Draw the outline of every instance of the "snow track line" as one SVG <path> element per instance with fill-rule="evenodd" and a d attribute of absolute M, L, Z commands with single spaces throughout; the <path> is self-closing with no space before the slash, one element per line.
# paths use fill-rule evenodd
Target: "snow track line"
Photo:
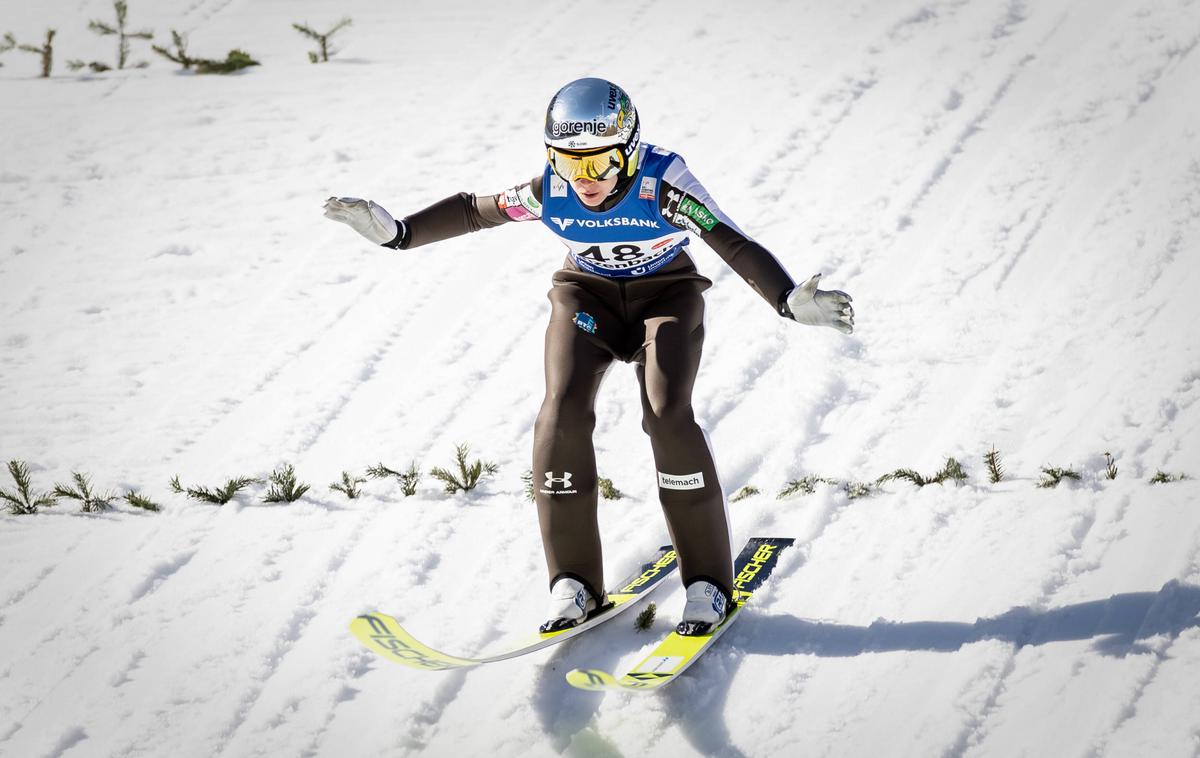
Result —
<path fill-rule="evenodd" d="M 91 642 L 89 630 L 83 626 L 75 624 L 50 628 L 40 639 L 33 641 L 34 648 L 52 647 L 72 651 L 64 673 L 51 685 L 45 688 L 40 699 L 31 705 L 20 719 L 11 719 L 17 725 L 1 738 L 0 742 L 8 742 L 52 694 L 59 690 L 74 675 L 81 665 L 102 648 Z M 110 607 L 121 605 L 106 600 L 107 596 L 120 594 L 114 579 L 122 572 L 127 570 L 127 565 L 123 563 L 90 584 L 89 589 L 83 593 L 89 600 L 89 606 Z M 138 553 L 154 542 L 155 532 L 151 531 L 142 540 L 133 552 Z M 190 548 L 199 544 L 207 534 L 207 529 L 192 540 L 188 549 L 189 557 L 196 552 Z M 33 651 L 12 655 L 11 661 L 29 660 L 37 654 Z M 117 627 L 123 622 L 119 616 L 113 619 L 112 626 Z M 4 675 L 11 673 L 11 665 Z M 175 572 L 171 571 L 163 581 Z M 85 541 L 80 540 L 76 548 Z"/>
<path fill-rule="evenodd" d="M 252 709 L 270 680 L 296 643 L 303 635 L 308 623 L 319 613 L 316 609 L 331 583 L 336 577 L 354 547 L 358 543 L 369 520 L 369 513 L 362 513 L 350 533 L 328 559 L 284 625 L 282 631 L 276 635 L 272 648 L 260 661 L 260 671 L 252 675 L 254 682 L 244 691 L 232 720 L 221 732 L 214 748 L 214 754 L 223 754 L 231 741 L 236 738 Z"/>
<path fill-rule="evenodd" d="M 986 735 L 988 718 L 996 709 L 1000 697 L 1005 692 L 1007 679 L 1016 670 L 1016 649 L 1010 648 L 999 665 L 988 665 L 974 680 L 979 681 L 994 677 L 991 687 L 977 712 L 968 714 L 967 720 L 954 743 L 942 753 L 942 758 L 963 758 L 970 749 L 980 744 Z"/>
<path fill-rule="evenodd" d="M 1137 707 L 1143 696 L 1156 677 L 1163 664 L 1169 657 L 1169 652 L 1174 642 L 1164 650 L 1152 650 L 1153 661 L 1147 670 L 1133 683 L 1133 688 L 1118 717 L 1092 746 L 1090 754 L 1101 758 L 1108 753 L 1106 749 L 1111 739 L 1124 724 L 1134 718 L 1137 714 Z"/>
<path fill-rule="evenodd" d="M 35 578 L 22 587 L 12 593 L 0 605 L 0 630 L 4 625 L 4 611 L 16 606 L 28 595 L 39 587 L 45 579 L 57 571 L 61 564 L 57 562 L 42 569 Z M 70 554 L 80 546 L 90 536 L 85 533 L 74 541 L 64 552 Z"/>
<path fill-rule="evenodd" d="M 903 231 L 913 224 L 912 217 L 925 199 L 948 172 L 956 158 L 964 152 L 967 144 L 974 136 L 982 131 L 983 124 L 993 115 L 1001 102 L 1009 92 L 1013 84 L 1028 64 L 1036 59 L 1036 55 L 1028 54 L 1019 60 L 1007 76 L 995 90 L 990 100 L 962 130 L 900 215 L 896 231 Z"/>

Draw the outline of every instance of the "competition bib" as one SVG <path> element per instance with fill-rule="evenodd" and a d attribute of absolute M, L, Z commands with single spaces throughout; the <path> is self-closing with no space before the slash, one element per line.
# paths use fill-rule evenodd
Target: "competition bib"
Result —
<path fill-rule="evenodd" d="M 635 277 L 650 274 L 664 266 L 680 253 L 689 239 L 687 233 L 666 223 L 659 210 L 658 197 L 661 175 L 673 154 L 652 150 L 650 145 L 643 145 L 639 171 L 633 179 L 634 184 L 617 205 L 607 211 L 592 211 L 582 204 L 568 183 L 556 175 L 547 166 L 543 179 L 543 205 L 541 221 L 567 245 L 573 261 L 581 270 L 607 277 Z"/>

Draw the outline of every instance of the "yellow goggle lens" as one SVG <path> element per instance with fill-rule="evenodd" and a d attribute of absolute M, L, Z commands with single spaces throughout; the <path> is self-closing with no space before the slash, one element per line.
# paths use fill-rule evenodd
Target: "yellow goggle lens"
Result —
<path fill-rule="evenodd" d="M 615 147 L 599 153 L 579 154 L 570 153 L 551 148 L 547 149 L 548 160 L 553 171 L 563 179 L 569 182 L 581 177 L 594 181 L 601 181 L 615 175 L 625 167 L 625 156 L 619 148 Z"/>

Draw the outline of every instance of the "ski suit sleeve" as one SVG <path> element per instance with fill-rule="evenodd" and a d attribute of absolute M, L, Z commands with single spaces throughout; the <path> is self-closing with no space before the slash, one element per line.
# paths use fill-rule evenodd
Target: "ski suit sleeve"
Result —
<path fill-rule="evenodd" d="M 668 222 L 680 229 L 690 231 L 710 246 L 722 259 L 781 315 L 787 317 L 786 295 L 797 285 L 782 265 L 767 249 L 744 233 L 719 207 L 705 188 L 691 172 L 682 158 L 676 155 L 664 172 L 659 200 L 661 213 Z"/>
<path fill-rule="evenodd" d="M 398 232 L 395 238 L 383 246 L 398 249 L 408 249 L 500 225 L 507 222 L 541 219 L 541 175 L 532 180 L 495 195 L 478 196 L 463 192 L 453 195 L 402 219 L 398 225 Z"/>

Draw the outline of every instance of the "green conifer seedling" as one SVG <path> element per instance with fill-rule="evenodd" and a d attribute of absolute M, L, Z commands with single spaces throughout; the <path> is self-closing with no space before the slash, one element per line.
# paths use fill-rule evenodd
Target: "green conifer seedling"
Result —
<path fill-rule="evenodd" d="M 1040 488 L 1056 488 L 1061 481 L 1065 479 L 1069 479 L 1077 481 L 1081 479 L 1081 475 L 1077 472 L 1071 469 L 1066 469 L 1058 467 L 1042 467 L 1043 478 L 1036 484 Z"/>
<path fill-rule="evenodd" d="M 809 476 L 798 479 L 789 480 L 777 494 L 777 499 L 784 499 L 793 495 L 798 494 L 809 495 L 815 493 L 816 485 L 822 483 L 836 486 L 840 483 L 836 480 L 815 476 Z"/>
<path fill-rule="evenodd" d="M 742 487 L 733 494 L 730 498 L 730 502 L 738 502 L 758 494 L 761 494 L 759 488 L 749 484 Z"/>
<path fill-rule="evenodd" d="M 998 483 L 1003 479 L 1004 471 L 999 454 L 993 445 L 992 450 L 984 455 L 984 461 L 989 473 L 989 481 L 992 483 Z"/>
<path fill-rule="evenodd" d="M 342 492 L 349 499 L 357 499 L 362 492 L 357 486 L 368 481 L 364 478 L 354 477 L 347 471 L 342 471 L 342 482 L 329 485 L 329 490 Z"/>
<path fill-rule="evenodd" d="M 852 500 L 870 496 L 877 492 L 878 486 L 872 483 L 857 482 L 851 481 L 843 484 L 842 489 L 847 495 L 848 499 Z"/>
<path fill-rule="evenodd" d="M 126 29 L 126 24 L 128 8 L 125 0 L 114 0 L 114 7 L 116 14 L 117 22 L 115 27 L 102 21 L 94 20 L 89 22 L 88 28 L 102 36 L 118 36 L 118 53 L 117 70 L 125 69 L 130 53 L 129 40 L 136 39 L 149 40 L 153 38 L 153 33 L 149 29 L 130 33 Z M 149 64 L 143 61 L 133 65 L 136 68 L 144 68 Z M 96 71 L 95 64 L 91 64 Z"/>
<path fill-rule="evenodd" d="M 317 42 L 320 48 L 319 53 L 310 51 L 308 56 L 311 63 L 328 62 L 330 55 L 337 53 L 330 48 L 329 38 L 337 32 L 351 24 L 351 19 L 347 17 L 338 22 L 335 26 L 322 35 L 306 24 L 292 23 L 294 29 Z"/>
<path fill-rule="evenodd" d="M 228 503 L 235 496 L 237 492 L 253 484 L 260 484 L 263 480 L 247 477 L 239 477 L 228 480 L 223 487 L 212 489 L 205 487 L 183 487 L 177 474 L 170 482 L 170 487 L 176 494 L 184 494 L 191 499 L 221 505 Z"/>
<path fill-rule="evenodd" d="M 197 74 L 228 74 L 247 67 L 261 65 L 247 53 L 239 49 L 235 49 L 229 52 L 224 60 L 200 58 L 193 58 L 187 54 L 187 37 L 172 28 L 171 33 L 174 50 L 170 50 L 162 46 L 152 45 L 154 52 L 180 65 L 185 71 L 194 68 Z"/>
<path fill-rule="evenodd" d="M 72 472 L 73 485 L 56 484 L 53 491 L 56 497 L 76 500 L 81 503 L 80 512 L 97 512 L 106 511 L 112 508 L 112 502 L 116 496 L 111 492 L 103 494 L 96 493 L 92 490 L 90 476 L 78 472 Z"/>
<path fill-rule="evenodd" d="M 0 501 L 6 502 L 10 513 L 16 515 L 25 515 L 36 514 L 41 507 L 49 507 L 56 504 L 57 498 L 54 494 L 45 492 L 36 494 L 32 492 L 31 481 L 28 468 L 24 461 L 12 460 L 7 463 L 8 470 L 17 487 L 14 493 L 0 488 Z"/>
<path fill-rule="evenodd" d="M 914 469 L 901 468 L 889 473 L 883 475 L 876 480 L 876 484 L 883 484 L 890 481 L 901 479 L 907 480 L 918 487 L 922 487 L 932 482 Z"/>
<path fill-rule="evenodd" d="M 288 463 L 273 471 L 269 476 L 270 486 L 264 498 L 265 503 L 290 503 L 300 499 L 311 487 L 298 481 L 292 464 Z"/>
<path fill-rule="evenodd" d="M 931 481 L 940 484 L 946 481 L 952 481 L 959 484 L 967 480 L 968 476 L 964 469 L 959 461 L 952 457 L 947 457 L 946 461 L 942 469 L 934 475 Z"/>
<path fill-rule="evenodd" d="M 11 32 L 7 32 L 0 41 L 0 55 L 13 49 L 17 46 L 17 42 Z M 0 67 L 2 67 L 3 63 L 0 63 Z"/>
<path fill-rule="evenodd" d="M 892 480 L 903 479 L 908 481 L 919 487 L 923 487 L 930 484 L 942 484 L 949 480 L 960 484 L 968 478 L 960 462 L 952 457 L 947 457 L 944 467 L 932 476 L 925 476 L 912 469 L 902 468 L 877 478 L 875 485 L 881 485 Z"/>
<path fill-rule="evenodd" d="M 1109 480 L 1115 480 L 1118 473 L 1118 468 L 1115 463 L 1115 460 L 1108 451 L 1104 453 L 1106 464 L 1105 476 Z"/>
<path fill-rule="evenodd" d="M 129 491 L 124 497 L 125 501 L 130 505 L 137 508 L 152 512 L 160 512 L 161 508 L 158 504 L 143 496 L 138 491 Z"/>
<path fill-rule="evenodd" d="M 421 473 L 414 460 L 407 470 L 403 472 L 394 470 L 380 463 L 375 466 L 367 468 L 367 475 L 374 479 L 393 477 L 399 481 L 402 493 L 406 496 L 414 495 L 421 477 Z"/>
<path fill-rule="evenodd" d="M 598 483 L 599 495 L 606 500 L 618 500 L 624 497 L 623 493 L 616 489 L 611 479 L 605 478 L 599 478 Z"/>
<path fill-rule="evenodd" d="M 20 50 L 40 55 L 42 69 L 41 78 L 47 78 L 50 76 L 53 64 L 53 40 L 56 34 L 56 30 L 48 28 L 45 41 L 41 47 L 37 47 L 27 44 L 18 45 Z M 10 40 L 14 41 L 10 35 L 6 35 L 6 43 Z"/>
<path fill-rule="evenodd" d="M 475 488 L 483 477 L 495 474 L 498 470 L 498 465 L 477 459 L 468 465 L 467 458 L 470 447 L 464 443 L 456 446 L 456 459 L 457 473 L 436 466 L 430 470 L 430 476 L 442 482 L 447 493 L 453 494 L 459 491 L 467 492 Z"/>
<path fill-rule="evenodd" d="M 162 46 L 156 45 L 151 46 L 153 51 L 173 62 L 179 64 L 185 70 L 190 69 L 196 60 L 187 55 L 187 40 L 186 36 L 171 28 L 172 44 L 175 46 L 173 51 Z"/>
<path fill-rule="evenodd" d="M 656 614 L 656 603 L 650 602 L 638 615 L 635 621 L 635 628 L 639 631 L 646 631 L 650 630 L 654 622 Z"/>
<path fill-rule="evenodd" d="M 414 460 L 407 470 L 400 475 L 400 481 L 402 494 L 406 496 L 412 496 L 416 494 L 418 484 L 421 477 L 421 473 Z"/>
<path fill-rule="evenodd" d="M 221 61 L 209 59 L 195 59 L 196 73 L 201 74 L 229 74 L 248 67 L 261 65 L 258 61 L 254 60 L 249 54 L 239 49 L 229 51 L 225 60 Z"/>
<path fill-rule="evenodd" d="M 1149 484 L 1159 484 L 1176 482 L 1184 480 L 1188 478 L 1185 474 L 1181 473 L 1175 474 L 1169 474 L 1161 470 L 1156 470 L 1155 474 L 1149 480 Z"/>

